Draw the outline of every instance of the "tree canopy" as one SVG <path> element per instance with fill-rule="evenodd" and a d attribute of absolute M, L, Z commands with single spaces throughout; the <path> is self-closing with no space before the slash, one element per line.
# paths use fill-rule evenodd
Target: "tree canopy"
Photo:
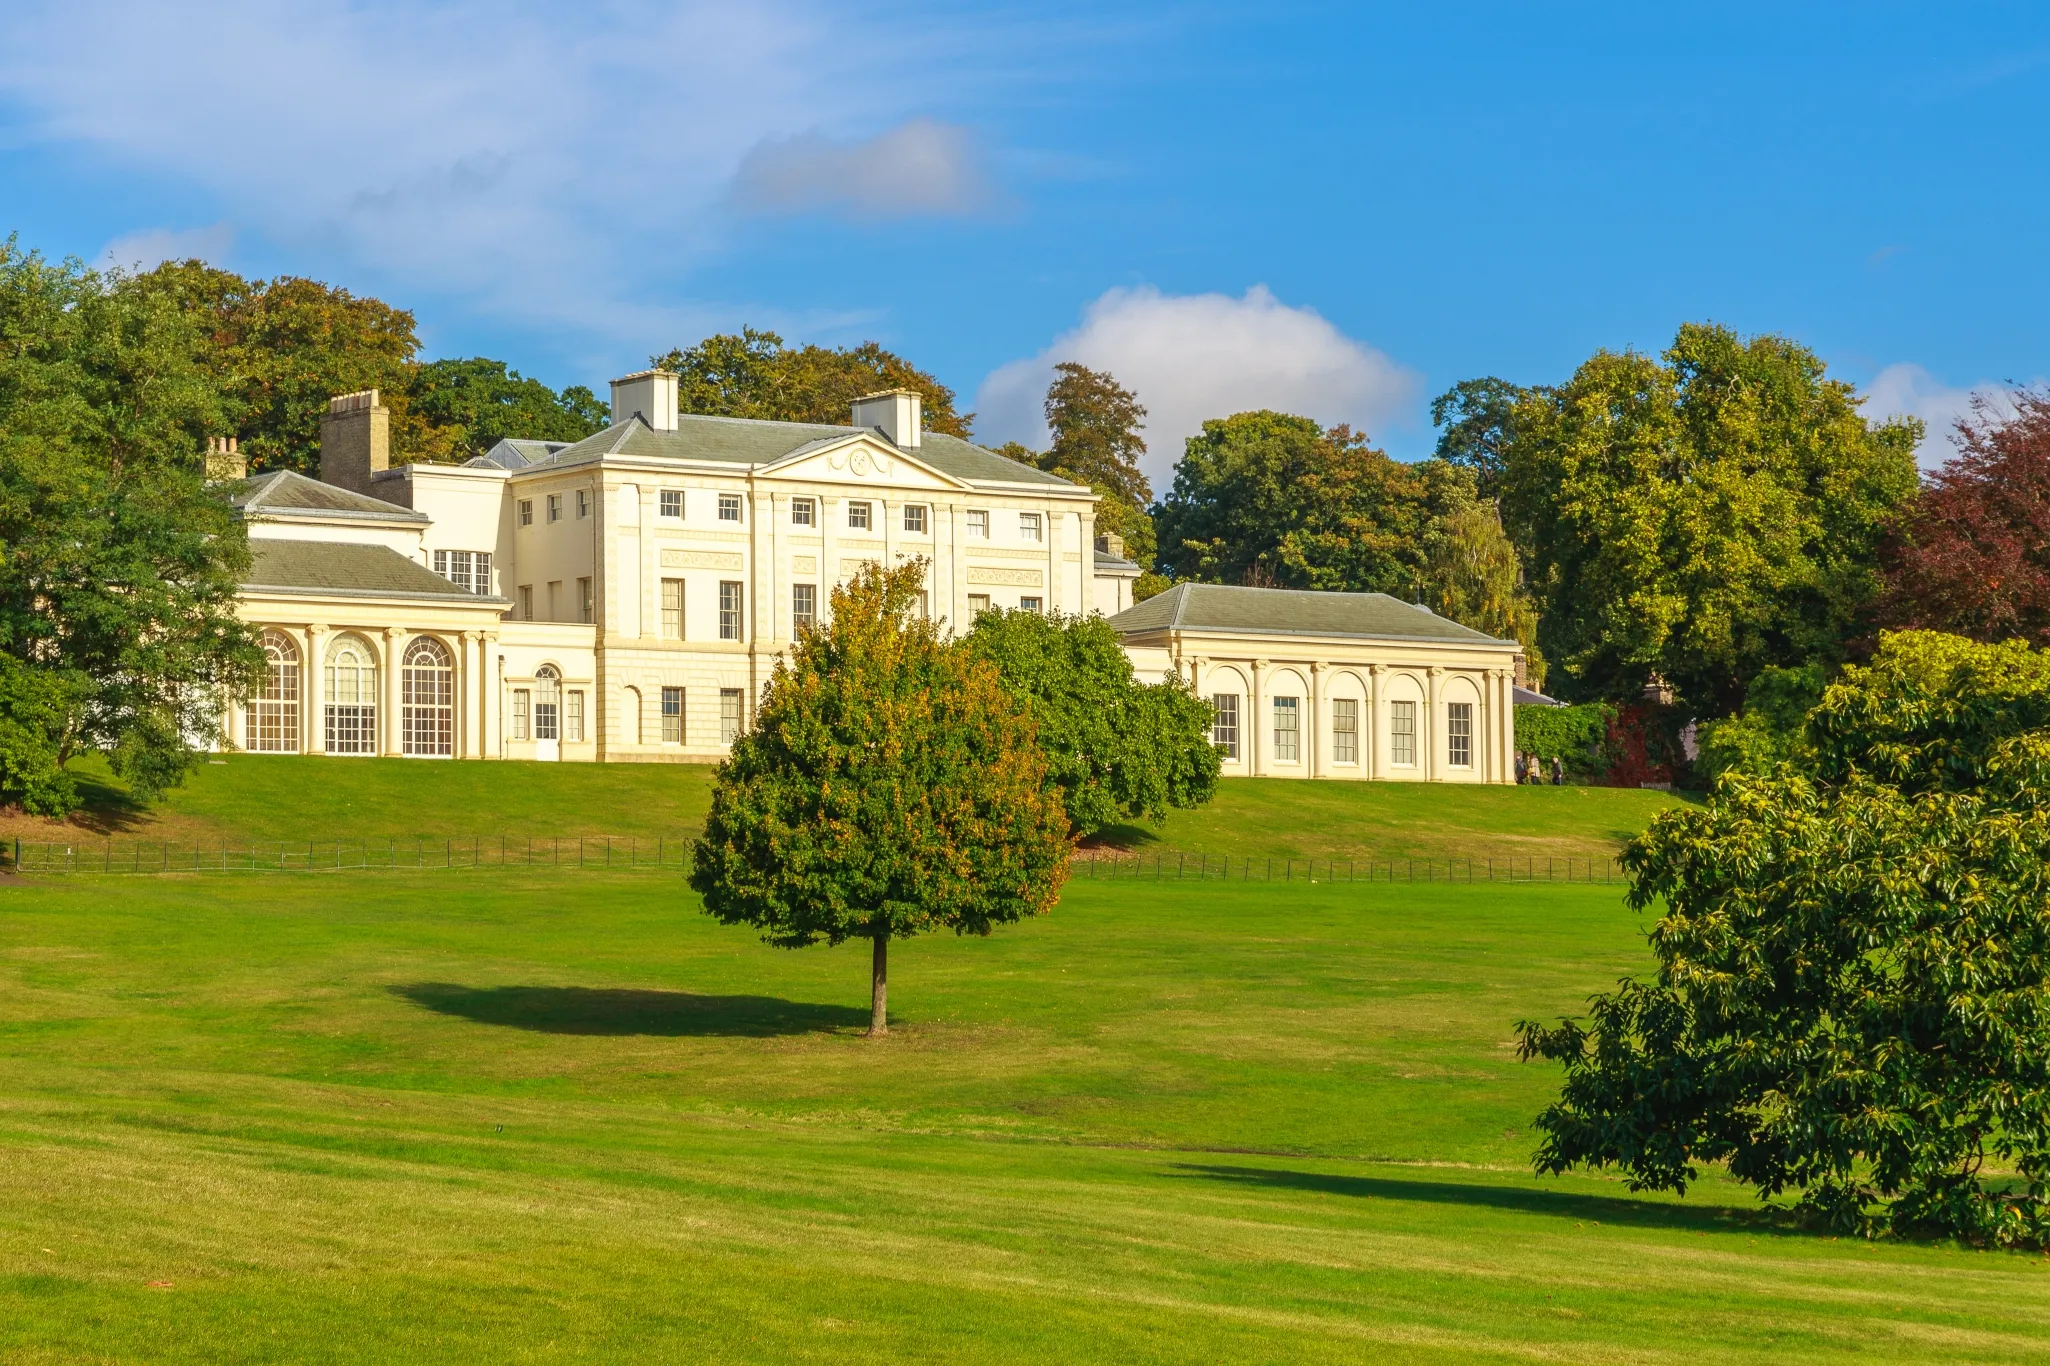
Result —
<path fill-rule="evenodd" d="M 1620 1165 L 1634 1188 L 1684 1191 L 1703 1162 L 1721 1162 L 1765 1196 L 1799 1190 L 1801 1206 L 1839 1231 L 1954 1235 L 1994 1244 L 2040 1246 L 2050 1239 L 2050 726 L 2050 657 L 2017 642 L 1989 646 L 1931 632 L 1884 635 L 1870 667 L 1848 666 L 1808 718 L 1801 761 L 1765 775 L 1736 771 L 1723 777 L 1705 807 L 1664 813 L 1626 852 L 1634 908 L 1665 907 L 1649 935 L 1658 971 L 1591 1001 L 1591 1024 L 1521 1025 L 1523 1054 L 1566 1064 L 1563 1094 L 1540 1118 L 1539 1169 Z"/>
<path fill-rule="evenodd" d="M 980 614 L 963 642 L 969 653 L 994 665 L 1004 686 L 1029 710 L 1053 780 L 1060 786 L 1069 823 L 1076 836 L 1087 836 L 1127 820 L 1164 818 L 1169 809 L 1198 806 L 1214 796 L 1222 757 L 1210 736 L 1211 708 L 1174 675 L 1153 685 L 1139 682 L 1115 632 L 1102 617 L 991 611 Z"/>
<path fill-rule="evenodd" d="M 604 428 L 611 420 L 609 406 L 586 386 L 570 386 L 559 393 L 496 360 L 478 357 L 433 361 L 416 366 L 409 377 L 407 391 L 411 411 L 423 427 L 436 434 L 438 446 L 462 457 L 483 453 L 505 437 L 574 442 Z"/>
<path fill-rule="evenodd" d="M 744 328 L 740 335 L 719 334 L 651 358 L 651 365 L 679 374 L 679 410 L 688 413 L 845 426 L 849 422 L 853 399 L 884 389 L 907 388 L 920 392 L 923 429 L 968 438 L 973 415 L 956 412 L 954 392 L 928 373 L 870 340 L 849 348 L 790 347 L 773 331 Z"/>
<path fill-rule="evenodd" d="M 1133 392 L 1122 387 L 1111 374 L 1066 361 L 1057 365 L 1045 398 L 1044 411 L 1051 439 L 1049 449 L 1032 461 L 1053 474 L 1090 487 L 1100 496 L 1096 516 L 1097 532 L 1119 535 L 1130 557 L 1145 570 L 1153 569 L 1157 553 L 1156 530 L 1147 509 L 1152 499 L 1152 489 L 1138 462 L 1147 450 L 1141 431 L 1146 411 Z"/>
<path fill-rule="evenodd" d="M 1430 411 L 1433 425 L 1444 429 L 1434 450 L 1437 458 L 1471 471 L 1483 496 L 1496 496 L 1506 463 L 1510 432 L 1518 404 L 1539 392 L 1493 377 L 1462 381 L 1432 400 Z"/>
<path fill-rule="evenodd" d="M 890 570 L 872 565 L 832 593 L 830 615 L 778 661 L 752 729 L 738 739 L 717 772 L 710 816 L 695 849 L 691 884 L 722 923 L 753 925 L 768 943 L 790 948 L 866 937 L 872 941 L 872 1034 L 886 1033 L 888 941 L 943 928 L 974 935 L 1050 909 L 1066 876 L 1070 846 L 1061 793 L 1036 742 L 1032 717 L 986 660 L 941 639 L 936 626 L 913 611 L 926 566 L 913 560 Z"/>
<path fill-rule="evenodd" d="M 1327 431 L 1308 418 L 1260 410 L 1204 422 L 1201 433 L 1188 439 L 1171 491 L 1156 509 L 1161 566 L 1178 579 L 1347 591 L 1380 591 L 1407 597 L 1421 591 L 1429 559 L 1447 514 L 1474 501 L 1472 474 L 1437 460 L 1408 465 L 1396 462 L 1342 425 Z"/>
<path fill-rule="evenodd" d="M 1439 614 L 1468 627 L 1502 639 L 1514 639 L 1523 645 L 1530 687 L 1542 689 L 1547 671 L 1537 640 L 1538 607 L 1525 585 L 1518 555 L 1501 526 L 1498 510 L 1491 501 L 1459 506 L 1444 517 L 1427 562 L 1425 576 L 1433 606 Z"/>
<path fill-rule="evenodd" d="M 1878 591 L 1878 548 L 1897 510 L 1917 487 L 1913 453 L 1921 428 L 1912 418 L 1870 423 L 1850 385 L 1831 379 L 1813 351 L 1778 336 L 1743 338 L 1720 326 L 1688 324 L 1662 357 L 1599 352 L 1556 389 L 1525 390 L 1502 429 L 1501 486 L 1504 517 L 1544 605 L 1539 635 L 1547 656 L 1579 696 L 1632 697 L 1656 674 L 1674 686 L 1684 704 L 1703 715 L 1727 715 L 1739 706 L 1749 681 L 1765 668 L 1840 659 Z"/>
<path fill-rule="evenodd" d="M 2005 413 L 1982 401 L 1956 427 L 1957 454 L 1935 473 L 1885 550 L 1883 618 L 1894 625 L 1944 630 L 1987 642 L 2017 637 L 2039 644 L 2050 643 L 2050 390 L 2022 390 L 2009 395 Z"/>
<path fill-rule="evenodd" d="M 178 780 L 194 760 L 192 745 L 218 733 L 222 691 L 247 685 L 261 659 L 234 609 L 238 580 L 249 559 L 244 531 L 221 492 L 205 484 L 202 452 L 207 435 L 224 432 L 234 407 L 214 382 L 204 336 L 177 303 L 128 276 L 49 263 L 8 239 L 0 249 L 0 490 L 0 783 L 0 796 L 52 814 L 75 806 L 76 790 L 61 764 L 83 750 L 103 750 L 140 795 L 150 796 Z"/>

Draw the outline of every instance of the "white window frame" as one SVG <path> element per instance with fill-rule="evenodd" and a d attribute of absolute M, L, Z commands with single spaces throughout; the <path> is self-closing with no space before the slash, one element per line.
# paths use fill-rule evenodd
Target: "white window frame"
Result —
<path fill-rule="evenodd" d="M 660 625 L 662 638 L 672 640 L 684 640 L 685 625 L 686 581 L 679 578 L 662 578 L 660 582 Z"/>
<path fill-rule="evenodd" d="M 792 583 L 792 616 L 793 630 L 816 625 L 817 615 L 817 585 L 810 583 Z"/>
<path fill-rule="evenodd" d="M 533 500 L 530 498 L 518 500 L 518 525 L 522 527 L 532 526 L 534 518 L 534 514 Z"/>
<path fill-rule="evenodd" d="M 685 689 L 677 686 L 663 686 L 659 692 L 660 724 L 661 743 L 682 744 L 684 739 Z"/>
<path fill-rule="evenodd" d="M 1044 541 L 1044 520 L 1042 514 L 1035 512 L 1020 512 L 1019 517 L 1019 540 L 1037 544 Z"/>
<path fill-rule="evenodd" d="M 965 531 L 967 538 L 987 541 L 989 537 L 989 514 L 987 510 L 968 510 L 966 514 Z"/>
<path fill-rule="evenodd" d="M 735 742 L 743 732 L 745 724 L 745 690 L 738 688 L 720 688 L 720 729 L 721 743 L 729 746 Z"/>
<path fill-rule="evenodd" d="M 718 521 L 740 523 L 743 519 L 743 499 L 739 493 L 719 493 L 717 497 L 716 510 Z"/>
<path fill-rule="evenodd" d="M 721 581 L 719 585 L 719 639 L 729 641 L 739 641 L 744 639 L 744 614 L 745 602 L 744 583 L 737 581 Z"/>
<path fill-rule="evenodd" d="M 1235 693 L 1217 693 L 1210 697 L 1213 713 L 1212 742 L 1223 749 L 1226 760 L 1236 761 L 1239 757 L 1240 696 Z"/>
<path fill-rule="evenodd" d="M 1277 763 L 1299 763 L 1301 756 L 1301 698 L 1293 695 L 1276 695 L 1271 698 L 1274 748 L 1273 757 Z"/>
<path fill-rule="evenodd" d="M 903 529 L 905 533 L 922 536 L 928 534 L 930 523 L 928 508 L 921 504 L 906 504 L 903 508 Z"/>
<path fill-rule="evenodd" d="M 680 520 L 685 514 L 685 495 L 682 489 L 660 489 L 658 495 L 658 516 Z"/>
<path fill-rule="evenodd" d="M 580 520 L 585 519 L 589 516 L 590 505 L 589 492 L 585 489 L 580 488 L 575 491 L 576 518 Z"/>
<path fill-rule="evenodd" d="M 1332 703 L 1332 735 L 1334 764 L 1355 765 L 1359 762 L 1359 704 L 1356 698 L 1333 698 Z"/>
<path fill-rule="evenodd" d="M 1415 768 L 1417 755 L 1417 703 L 1409 699 L 1390 700 L 1389 724 L 1390 738 L 1388 762 L 1395 767 Z"/>
<path fill-rule="evenodd" d="M 1447 704 L 1447 765 L 1452 768 L 1469 769 L 1473 766 L 1473 704 L 1469 702 L 1452 702 Z"/>
<path fill-rule="evenodd" d="M 815 499 L 806 498 L 794 498 L 791 503 L 791 522 L 792 526 L 815 527 L 817 517 Z"/>
<path fill-rule="evenodd" d="M 846 504 L 848 529 L 867 531 L 873 529 L 873 506 L 871 502 L 860 500 L 851 500 Z"/>

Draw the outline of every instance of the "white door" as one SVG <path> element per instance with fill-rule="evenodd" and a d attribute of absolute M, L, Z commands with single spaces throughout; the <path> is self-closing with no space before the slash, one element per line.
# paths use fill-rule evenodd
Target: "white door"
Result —
<path fill-rule="evenodd" d="M 560 757 L 559 742 L 553 738 L 544 740 L 537 740 L 535 748 L 535 758 L 540 761 L 549 762 L 558 761 Z"/>

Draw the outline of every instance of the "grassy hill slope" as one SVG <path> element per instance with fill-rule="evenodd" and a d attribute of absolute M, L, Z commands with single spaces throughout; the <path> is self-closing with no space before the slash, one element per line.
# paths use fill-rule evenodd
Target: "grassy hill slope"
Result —
<path fill-rule="evenodd" d="M 22 1360 L 422 1362 L 621 1360 L 777 1361 L 2020 1362 L 2050 1353 L 2050 1274 L 2041 1260 L 1936 1246 L 1873 1245 L 1808 1234 L 1709 1172 L 1687 1200 L 1633 1197 L 1614 1179 L 1531 1177 L 1529 1121 L 1558 1084 L 1555 1069 L 1514 1060 L 1514 1021 L 1558 1015 L 1646 960 L 1638 922 L 1609 887 L 1073 884 L 1052 916 L 981 939 L 928 936 L 892 954 L 893 1036 L 865 1040 L 865 949 L 777 951 L 709 920 L 672 876 L 458 873 L 14 880 L 0 928 L 0 1354 Z"/>
<path fill-rule="evenodd" d="M 237 755 L 209 763 L 152 808 L 134 804 L 103 767 L 87 766 L 93 805 L 73 822 L 50 822 L 17 815 L 0 820 L 0 836 L 29 840 L 72 839 L 82 836 L 197 842 L 297 841 L 425 836 L 616 836 L 648 839 L 696 834 L 708 810 L 712 768 L 698 765 L 471 763 Z M 1279 857 L 1426 858 L 1609 854 L 1676 797 L 1635 790 L 1232 779 L 1204 809 L 1173 813 L 1161 826 L 1114 829 L 1102 842 L 1110 847 L 1151 852 L 1256 853 Z"/>

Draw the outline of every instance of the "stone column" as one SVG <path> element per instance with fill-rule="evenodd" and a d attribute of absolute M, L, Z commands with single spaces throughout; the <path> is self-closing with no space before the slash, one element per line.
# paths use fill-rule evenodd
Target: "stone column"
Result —
<path fill-rule="evenodd" d="M 1251 661 L 1251 692 L 1244 724 L 1247 770 L 1251 776 L 1265 776 L 1264 757 L 1267 748 L 1261 743 L 1262 727 L 1268 719 L 1263 708 L 1264 686 L 1263 674 L 1269 662 L 1260 658 Z"/>
<path fill-rule="evenodd" d="M 1325 665 L 1320 661 L 1311 661 L 1310 666 L 1310 696 L 1308 702 L 1304 741 L 1307 747 L 1305 771 L 1311 779 L 1324 777 L 1323 719 L 1325 703 Z"/>
<path fill-rule="evenodd" d="M 375 752 L 390 756 L 402 755 L 401 662 L 408 633 L 401 628 L 387 628 L 384 632 L 384 684 L 380 706 L 379 731 L 383 742 L 373 747 Z"/>
<path fill-rule="evenodd" d="M 1367 691 L 1364 709 L 1362 742 L 1370 747 L 1365 758 L 1367 771 L 1371 779 L 1380 780 L 1386 778 L 1386 731 L 1385 706 L 1381 684 L 1382 666 L 1376 662 L 1366 665 Z"/>
<path fill-rule="evenodd" d="M 478 681 L 481 698 L 480 712 L 483 729 L 483 742 L 480 752 L 486 758 L 503 758 L 502 727 L 500 712 L 503 691 L 500 681 L 502 662 L 497 650 L 496 633 L 487 631 L 482 635 L 480 667 Z"/>
<path fill-rule="evenodd" d="M 306 723 L 301 732 L 301 751 L 308 754 L 324 754 L 324 670 L 325 638 L 331 629 L 323 624 L 313 624 L 306 629 L 305 671 L 303 675 L 302 702 Z"/>
<path fill-rule="evenodd" d="M 1427 695 L 1424 721 L 1420 728 L 1419 742 L 1423 747 L 1423 772 L 1427 781 L 1437 781 L 1443 777 L 1443 760 L 1437 740 L 1436 725 L 1440 712 L 1441 678 L 1444 671 L 1442 666 L 1432 665 L 1427 671 Z"/>
<path fill-rule="evenodd" d="M 1058 508 L 1049 508 L 1042 518 L 1046 531 L 1047 565 L 1046 570 L 1046 585 L 1042 601 L 1047 612 L 1060 609 L 1062 605 L 1061 593 L 1062 535 L 1064 519 Z"/>

